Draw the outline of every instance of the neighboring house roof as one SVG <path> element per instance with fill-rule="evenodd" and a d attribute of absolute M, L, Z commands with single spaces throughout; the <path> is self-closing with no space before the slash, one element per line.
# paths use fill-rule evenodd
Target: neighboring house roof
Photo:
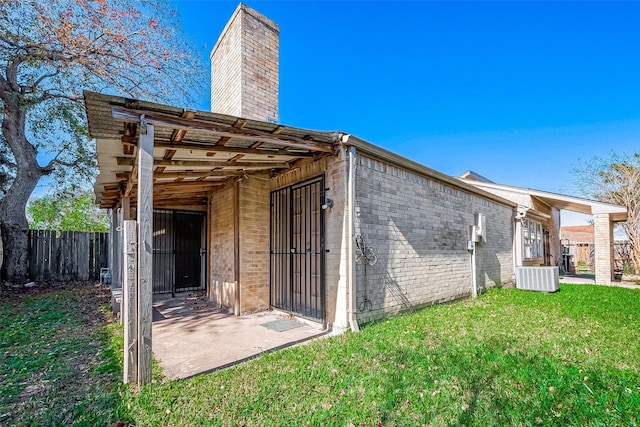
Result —
<path fill-rule="evenodd" d="M 459 178 L 457 178 L 465 182 L 513 201 L 522 206 L 533 208 L 532 197 L 540 201 L 553 208 L 569 210 L 586 214 L 609 214 L 613 221 L 625 221 L 627 217 L 627 209 L 623 206 L 581 198 L 543 191 L 487 182 L 483 182 Z"/>
<path fill-rule="evenodd" d="M 490 183 L 494 182 L 490 180 L 482 175 L 470 170 L 468 170 L 461 175 L 460 178 L 475 181 Z"/>
<path fill-rule="evenodd" d="M 582 243 L 587 242 L 594 242 L 594 225 L 580 225 L 578 226 L 562 226 L 560 229 L 560 233 L 561 239 L 568 240 L 572 242 L 578 242 Z"/>
<path fill-rule="evenodd" d="M 275 174 L 287 172 L 324 157 L 336 155 L 339 144 L 355 147 L 358 151 L 467 192 L 512 207 L 517 206 L 514 202 L 432 169 L 355 137 L 334 131 L 316 131 L 202 111 L 191 111 L 176 107 L 86 91 L 84 95 L 90 136 L 96 139 L 96 149 L 99 171 L 94 187 L 97 201 L 102 208 L 114 208 L 122 197 L 129 196 L 135 206 L 137 182 L 136 163 L 137 139 L 140 117 L 144 115 L 146 123 L 154 125 L 154 206 L 173 205 L 206 205 L 209 193 L 252 172 L 265 171 Z"/>

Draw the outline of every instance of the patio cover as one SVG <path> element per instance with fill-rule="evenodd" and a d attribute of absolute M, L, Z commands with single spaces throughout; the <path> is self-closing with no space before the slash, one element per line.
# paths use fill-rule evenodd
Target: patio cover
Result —
<path fill-rule="evenodd" d="M 96 150 L 99 172 L 94 187 L 97 202 L 103 208 L 116 208 L 121 198 L 130 197 L 132 206 L 136 206 L 137 173 L 136 152 L 142 117 L 145 123 L 154 125 L 153 174 L 153 207 L 206 205 L 209 193 L 239 179 L 244 175 L 268 170 L 273 176 L 302 166 L 323 157 L 334 155 L 340 140 L 340 133 L 313 131 L 208 112 L 188 110 L 171 106 L 85 91 L 84 95 L 90 136 L 96 139 Z"/>

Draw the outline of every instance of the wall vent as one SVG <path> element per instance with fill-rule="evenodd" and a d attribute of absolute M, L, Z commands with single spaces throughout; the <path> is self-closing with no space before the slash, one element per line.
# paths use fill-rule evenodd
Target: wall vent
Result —
<path fill-rule="evenodd" d="M 516 267 L 516 288 L 524 290 L 530 290 L 544 292 L 556 292 L 559 288 L 559 269 L 556 265 L 555 267 Z"/>

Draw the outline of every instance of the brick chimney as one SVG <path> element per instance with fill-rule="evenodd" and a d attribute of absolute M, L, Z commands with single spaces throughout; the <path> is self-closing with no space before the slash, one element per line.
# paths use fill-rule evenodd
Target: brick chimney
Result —
<path fill-rule="evenodd" d="M 245 5 L 240 3 L 225 27 L 211 53 L 211 111 L 263 121 L 278 122 L 279 62 L 279 26 L 263 15 Z"/>

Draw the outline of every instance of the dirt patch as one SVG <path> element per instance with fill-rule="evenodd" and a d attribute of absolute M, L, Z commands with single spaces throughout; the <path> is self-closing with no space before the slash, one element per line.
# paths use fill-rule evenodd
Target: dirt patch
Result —
<path fill-rule="evenodd" d="M 78 281 L 66 282 L 44 281 L 42 282 L 32 282 L 26 285 L 14 285 L 4 281 L 0 287 L 0 299 L 7 300 L 24 298 L 22 297 L 37 295 L 64 290 L 81 290 L 90 287 L 100 288 L 99 283 L 92 281 Z M 103 285 L 102 289 L 108 290 Z"/>

